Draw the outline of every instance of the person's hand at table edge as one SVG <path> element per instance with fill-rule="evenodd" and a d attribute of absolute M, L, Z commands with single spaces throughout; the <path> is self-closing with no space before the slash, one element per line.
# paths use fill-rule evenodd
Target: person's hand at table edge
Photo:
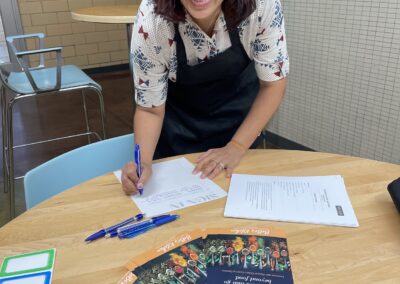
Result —
<path fill-rule="evenodd" d="M 240 162 L 240 161 L 246 152 L 247 148 L 241 144 L 236 141 L 232 140 L 225 146 L 221 148 L 211 149 L 204 153 L 199 156 L 196 161 L 197 165 L 193 171 L 193 174 L 202 173 L 200 178 L 207 178 L 211 179 L 215 178 L 218 174 L 225 170 L 225 174 L 227 178 L 231 177 L 234 169 Z"/>
<path fill-rule="evenodd" d="M 144 184 L 149 180 L 152 174 L 152 169 L 151 165 L 142 162 L 141 164 L 142 168 L 142 174 L 140 178 L 137 176 L 136 167 L 135 163 L 131 162 L 128 162 L 122 169 L 121 179 L 124 192 L 128 195 L 134 195 L 138 193 L 138 189 L 140 188 L 144 188 Z"/>

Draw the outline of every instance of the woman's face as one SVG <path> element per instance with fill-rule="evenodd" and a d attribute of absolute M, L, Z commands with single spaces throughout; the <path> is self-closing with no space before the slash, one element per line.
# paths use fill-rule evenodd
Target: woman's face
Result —
<path fill-rule="evenodd" d="M 196 20 L 203 20 L 215 17 L 215 13 L 216 14 L 220 11 L 223 0 L 180 0 L 182 4 L 191 16 L 193 18 Z"/>

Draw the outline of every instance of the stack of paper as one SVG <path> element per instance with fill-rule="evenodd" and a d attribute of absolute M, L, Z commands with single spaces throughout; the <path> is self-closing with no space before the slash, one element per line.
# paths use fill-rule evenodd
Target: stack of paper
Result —
<path fill-rule="evenodd" d="M 344 182 L 341 176 L 321 176 L 299 177 L 265 176 L 234 174 L 231 180 L 224 216 L 227 217 L 268 220 L 320 224 L 351 227 L 358 227 L 359 225 L 346 191 Z"/>

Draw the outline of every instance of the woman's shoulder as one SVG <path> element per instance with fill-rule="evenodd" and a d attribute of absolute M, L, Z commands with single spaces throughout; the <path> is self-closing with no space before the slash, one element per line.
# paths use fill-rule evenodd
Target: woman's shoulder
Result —
<path fill-rule="evenodd" d="M 162 36 L 163 32 L 165 37 L 165 32 L 169 33 L 173 32 L 173 24 L 168 21 L 161 16 L 155 13 L 155 7 L 154 0 L 143 0 L 140 5 L 137 16 L 135 24 L 137 28 L 142 30 L 148 33 L 157 34 Z"/>
<path fill-rule="evenodd" d="M 265 21 L 265 17 L 274 13 L 275 13 L 276 7 L 281 5 L 281 4 L 280 0 L 256 0 L 255 3 L 256 4 L 255 9 L 252 14 L 241 23 L 241 26 L 245 25 L 254 24 L 260 24 L 264 19 Z"/>
<path fill-rule="evenodd" d="M 259 16 L 273 9 L 278 5 L 279 6 L 281 6 L 281 1 L 279 0 L 256 0 L 256 12 Z"/>

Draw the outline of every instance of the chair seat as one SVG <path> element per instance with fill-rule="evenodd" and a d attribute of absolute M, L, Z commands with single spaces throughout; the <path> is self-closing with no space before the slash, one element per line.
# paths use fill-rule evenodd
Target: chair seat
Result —
<path fill-rule="evenodd" d="M 80 69 L 73 65 L 65 65 L 61 67 L 61 89 L 65 89 L 70 88 L 88 85 L 92 85 L 96 87 L 101 91 L 101 86 L 94 81 Z M 52 67 L 50 68 L 46 68 L 35 70 L 31 70 L 31 73 L 35 82 L 40 89 L 51 89 L 55 87 L 56 81 L 56 67 Z M 35 93 L 25 73 L 23 72 L 11 72 L 8 78 L 8 82 L 11 87 L 18 93 L 23 94 L 30 94 Z"/>

